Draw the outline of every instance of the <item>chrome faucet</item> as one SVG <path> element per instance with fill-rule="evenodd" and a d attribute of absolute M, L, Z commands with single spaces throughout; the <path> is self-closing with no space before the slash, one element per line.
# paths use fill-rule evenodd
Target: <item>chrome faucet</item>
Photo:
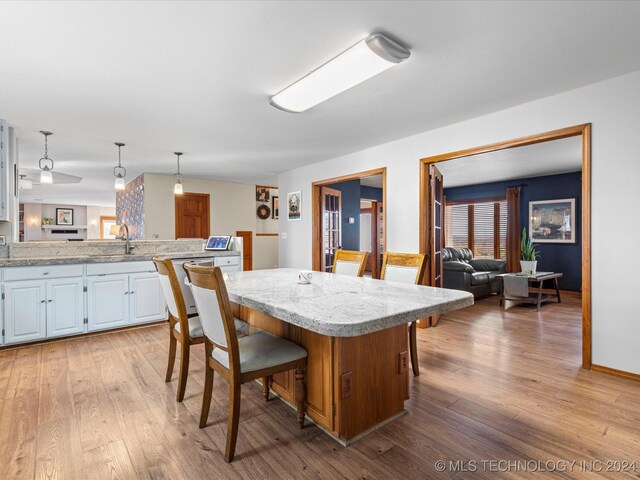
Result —
<path fill-rule="evenodd" d="M 120 228 L 120 232 L 118 233 L 122 233 L 122 229 L 124 229 L 126 234 L 126 237 L 122 236 L 120 237 L 125 239 L 125 254 L 130 254 L 132 249 L 136 247 L 131 246 L 130 243 L 129 232 L 129 228 L 126 223 L 123 223 Z"/>

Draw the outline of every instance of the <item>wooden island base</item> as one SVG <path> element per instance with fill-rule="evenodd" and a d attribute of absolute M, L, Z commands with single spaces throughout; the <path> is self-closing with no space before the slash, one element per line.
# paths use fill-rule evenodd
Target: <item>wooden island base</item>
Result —
<path fill-rule="evenodd" d="M 306 348 L 308 352 L 307 367 L 307 392 L 306 413 L 309 418 L 343 445 L 348 445 L 364 434 L 382 425 L 404 413 L 404 402 L 408 397 L 408 372 L 409 362 L 407 325 L 402 325 L 356 337 L 330 337 L 307 330 L 246 307 L 233 304 L 234 315 L 252 325 L 294 342 Z M 291 405 L 295 404 L 293 372 L 274 375 L 271 387 L 274 392 Z"/>

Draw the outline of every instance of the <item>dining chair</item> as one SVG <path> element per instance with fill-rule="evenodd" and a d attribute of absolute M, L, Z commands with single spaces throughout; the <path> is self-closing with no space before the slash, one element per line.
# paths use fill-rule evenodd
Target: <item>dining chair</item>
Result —
<path fill-rule="evenodd" d="M 194 300 L 190 289 L 183 281 L 185 277 L 181 272 L 177 271 L 171 259 L 161 259 L 155 256 L 152 260 L 158 273 L 162 289 L 169 312 L 169 354 L 165 382 L 170 382 L 174 368 L 177 346 L 180 342 L 181 352 L 176 400 L 181 403 L 184 398 L 188 376 L 190 353 L 190 349 L 192 345 L 204 343 L 204 336 L 200 319 L 197 313 Z M 249 325 L 236 319 L 239 324 L 237 329 L 240 335 L 245 335 Z"/>
<path fill-rule="evenodd" d="M 337 250 L 335 255 L 332 273 L 337 274 L 362 277 L 365 270 L 368 252 L 363 251 Z"/>
<path fill-rule="evenodd" d="M 304 428 L 304 407 L 306 399 L 306 379 L 307 351 L 299 345 L 259 329 L 251 335 L 242 337 L 236 336 L 236 328 L 226 287 L 222 272 L 219 267 L 197 266 L 188 263 L 184 265 L 201 319 L 205 338 L 205 385 L 199 427 L 206 427 L 212 395 L 214 371 L 229 382 L 230 394 L 226 446 L 224 457 L 226 462 L 231 462 L 234 456 L 238 430 L 242 384 L 262 378 L 264 387 L 268 393 L 268 380 L 275 374 L 295 370 L 295 398 L 298 427 Z"/>
<path fill-rule="evenodd" d="M 381 280 L 420 285 L 422 282 L 426 261 L 426 255 L 422 254 L 412 254 L 385 252 L 382 265 L 380 278 Z M 411 364 L 414 376 L 419 376 L 419 366 L 417 356 L 417 323 L 414 321 L 409 323 L 409 337 Z"/>

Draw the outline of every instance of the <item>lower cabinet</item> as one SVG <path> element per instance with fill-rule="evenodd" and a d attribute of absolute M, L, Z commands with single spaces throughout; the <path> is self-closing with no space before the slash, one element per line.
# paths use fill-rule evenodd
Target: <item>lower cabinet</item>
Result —
<path fill-rule="evenodd" d="M 135 274 L 111 274 L 87 277 L 88 330 L 92 331 L 112 328 L 166 319 L 166 309 L 163 295 L 157 274 L 148 272 Z"/>
<path fill-rule="evenodd" d="M 118 327 L 128 325 L 129 323 L 129 275 L 104 275 L 104 276 L 87 277 L 88 330 L 91 331 Z"/>
<path fill-rule="evenodd" d="M 31 280 L 8 282 L 4 283 L 4 291 L 5 343 L 9 344 L 80 333 L 84 332 L 84 311 L 83 278 L 62 278 L 49 280 Z"/>
<path fill-rule="evenodd" d="M 46 311 L 45 282 L 40 280 L 21 281 L 6 283 L 4 287 L 4 302 L 5 340 L 6 344 L 31 341 L 46 338 Z"/>
<path fill-rule="evenodd" d="M 46 281 L 47 305 L 46 317 L 47 321 L 47 338 L 70 335 L 84 332 L 84 283 L 83 278 L 63 278 L 59 279 Z"/>
<path fill-rule="evenodd" d="M 157 273 L 141 273 L 129 275 L 130 297 L 130 311 L 131 323 L 137 324 L 165 319 L 167 318 L 165 299 Z"/>

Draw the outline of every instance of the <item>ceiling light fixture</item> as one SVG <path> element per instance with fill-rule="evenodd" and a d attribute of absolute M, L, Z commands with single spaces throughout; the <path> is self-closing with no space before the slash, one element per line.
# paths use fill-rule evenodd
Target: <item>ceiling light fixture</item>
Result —
<path fill-rule="evenodd" d="M 408 49 L 390 38 L 378 33 L 372 34 L 357 43 L 334 58 L 270 98 L 269 102 L 272 106 L 291 113 L 300 113 L 338 94 L 343 92 L 380 73 L 408 59 L 411 53 Z"/>
<path fill-rule="evenodd" d="M 45 147 L 44 156 L 39 161 L 39 167 L 41 171 L 40 176 L 40 184 L 52 184 L 53 182 L 52 171 L 54 167 L 54 160 L 48 157 L 48 136 L 52 135 L 52 132 L 44 131 L 39 132 L 44 135 L 45 139 Z M 49 166 L 47 162 L 50 162 L 50 166 Z"/>
<path fill-rule="evenodd" d="M 115 190 L 125 190 L 125 185 L 124 179 L 126 176 L 126 168 L 122 167 L 121 162 L 121 148 L 126 145 L 120 142 L 113 143 L 118 147 L 118 165 L 113 169 L 113 173 L 115 180 L 114 186 Z"/>
<path fill-rule="evenodd" d="M 173 152 L 177 157 L 177 172 L 174 176 L 175 183 L 174 190 L 174 195 L 183 195 L 183 182 L 184 178 L 180 171 L 180 156 L 184 154 L 181 152 Z"/>
<path fill-rule="evenodd" d="M 19 180 L 19 189 L 21 189 L 28 190 L 33 188 L 33 184 L 32 181 L 25 179 L 26 175 L 19 175 L 20 179 Z"/>

